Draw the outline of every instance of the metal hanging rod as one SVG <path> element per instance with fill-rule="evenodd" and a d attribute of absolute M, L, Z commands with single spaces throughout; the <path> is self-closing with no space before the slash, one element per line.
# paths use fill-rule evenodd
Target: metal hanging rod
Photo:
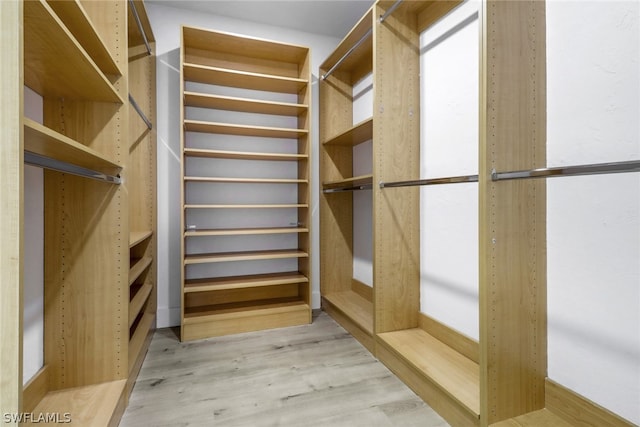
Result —
<path fill-rule="evenodd" d="M 532 178 L 542 178 L 566 176 L 573 176 L 633 172 L 640 172 L 640 159 L 633 161 L 627 161 L 570 166 L 566 166 L 528 170 L 504 172 L 496 172 L 494 169 L 491 174 L 492 181 Z"/>
<path fill-rule="evenodd" d="M 145 123 L 147 126 L 150 131 L 152 128 L 152 124 L 150 120 L 148 119 L 130 93 L 129 95 L 129 100 L 132 105 L 136 111 Z"/>
<path fill-rule="evenodd" d="M 27 151 L 24 151 L 24 163 L 30 165 L 65 173 L 71 174 L 104 182 L 115 184 L 120 184 L 121 180 L 120 176 L 109 175 L 75 165 Z"/>
<path fill-rule="evenodd" d="M 453 184 L 457 183 L 478 182 L 478 175 L 466 175 L 464 176 L 460 176 L 437 178 L 414 180 L 391 182 L 379 182 L 379 188 L 401 187 L 434 185 L 443 184 Z"/>
<path fill-rule="evenodd" d="M 152 53 L 149 43 L 144 30 L 139 16 L 133 0 L 129 0 L 129 4 L 131 9 L 138 28 L 140 33 L 142 37 L 147 50 L 148 55 L 151 55 Z"/>
<path fill-rule="evenodd" d="M 328 189 L 324 189 L 323 192 L 326 193 L 348 192 L 350 191 L 367 190 L 372 189 L 372 184 L 364 184 L 362 185 L 355 186 L 349 187 L 343 187 Z"/>
<path fill-rule="evenodd" d="M 336 63 L 324 74 L 321 77 L 322 80 L 324 80 L 328 77 L 340 66 L 342 62 L 356 50 L 372 33 L 372 29 L 370 28 Z"/>
<path fill-rule="evenodd" d="M 385 14 L 380 16 L 379 18 L 379 22 L 382 23 L 384 22 L 389 15 L 391 15 L 400 4 L 404 0 L 396 0 L 396 2 L 389 8 Z"/>

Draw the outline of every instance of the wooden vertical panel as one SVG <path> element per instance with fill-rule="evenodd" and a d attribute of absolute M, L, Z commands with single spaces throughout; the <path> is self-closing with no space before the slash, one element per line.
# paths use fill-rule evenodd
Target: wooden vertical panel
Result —
<path fill-rule="evenodd" d="M 352 193 L 338 193 L 326 194 L 322 192 L 322 185 L 320 185 L 320 229 L 321 233 L 320 246 L 320 282 L 322 295 L 350 289 L 352 276 L 353 230 L 353 208 Z M 351 147 L 343 147 L 323 145 L 324 142 L 351 127 L 353 120 L 351 79 L 349 73 L 337 71 L 326 79 L 320 81 L 320 113 L 320 169 L 321 183 L 351 177 L 353 155 Z M 320 76 L 328 71 L 320 69 Z"/>
<path fill-rule="evenodd" d="M 299 77 L 303 79 L 307 79 L 308 83 L 305 87 L 298 95 L 298 104 L 308 105 L 305 111 L 298 116 L 298 128 L 307 130 L 308 134 L 298 138 L 298 153 L 303 154 L 308 156 L 306 160 L 298 161 L 298 178 L 308 180 L 308 184 L 298 184 L 298 203 L 301 204 L 311 205 L 311 190 L 316 182 L 312 179 L 311 166 L 312 162 L 310 141 L 312 110 L 311 112 L 312 98 L 311 50 L 309 49 L 299 65 L 300 73 Z M 311 248 L 312 222 L 309 208 L 298 208 L 297 213 L 298 223 L 303 225 L 309 229 L 308 233 L 298 233 L 298 248 L 308 253 L 311 253 Z M 310 257 L 298 258 L 298 270 L 308 278 L 308 282 L 299 285 L 299 292 L 305 302 L 311 307 L 311 286 L 312 280 L 311 261 Z M 311 322 L 311 311 L 309 311 L 309 322 Z"/>
<path fill-rule="evenodd" d="M 491 170 L 503 171 L 544 167 L 546 148 L 545 3 L 540 1 L 490 1 L 483 4 L 482 12 L 481 111 L 480 190 L 480 316 L 481 422 L 484 426 L 544 407 L 544 379 L 546 375 L 546 252 L 545 234 L 546 196 L 544 180 L 492 182 L 490 176 Z"/>
<path fill-rule="evenodd" d="M 49 366 L 51 389 L 80 386 L 126 378 L 128 369 L 127 356 L 128 334 L 128 274 L 129 254 L 128 199 L 125 185 L 112 185 L 59 173 L 46 171 L 45 179 L 45 361 Z M 76 102 L 44 97 L 44 124 L 50 128 L 92 147 L 118 164 L 126 164 L 128 152 L 128 108 L 123 104 Z M 119 66 L 127 63 L 126 15 L 127 9 L 125 0 L 106 2 L 87 2 L 86 9 Z M 127 99 L 128 90 L 126 66 L 120 66 L 125 75 L 113 82 L 122 99 Z M 121 174 L 127 182 L 127 169 Z"/>
<path fill-rule="evenodd" d="M 373 165 L 374 182 L 416 179 L 419 175 L 419 38 L 416 14 L 403 8 L 399 8 L 382 23 L 374 25 L 374 134 Z M 419 187 L 391 190 L 374 187 L 374 288 L 375 332 L 379 333 L 416 327 L 418 323 L 419 301 Z M 381 16 L 392 2 L 386 2 L 384 8 L 377 4 L 375 16 Z"/>
<path fill-rule="evenodd" d="M 181 181 L 180 189 L 181 211 L 181 221 L 180 226 L 181 234 L 180 243 L 181 247 L 180 251 L 181 255 L 181 293 L 180 291 L 181 299 L 180 307 L 181 313 L 181 328 L 180 337 L 184 341 L 185 333 L 185 293 L 186 267 L 183 262 L 186 257 L 186 252 L 184 232 L 186 225 L 186 218 L 185 205 L 187 204 L 186 197 L 186 182 L 183 178 L 185 175 L 185 161 L 184 157 L 185 141 L 185 132 L 183 128 L 180 133 L 180 173 Z M 185 82 L 184 69 L 185 57 L 187 49 L 185 43 L 185 32 L 190 30 L 186 27 L 181 25 L 180 38 L 181 36 L 180 45 L 180 100 L 184 100 L 184 86 Z M 180 123 L 184 125 L 185 113 L 185 104 L 181 101 L 180 110 Z"/>
<path fill-rule="evenodd" d="M 23 128 L 22 120 L 23 110 L 23 59 L 22 2 L 17 0 L 0 2 L 0 94 L 3 104 L 0 115 L 0 224 L 3 243 L 0 248 L 0 413 L 19 413 L 22 409 L 22 351 L 23 307 L 22 295 L 23 277 Z M 5 425 L 4 417 L 0 424 Z"/>

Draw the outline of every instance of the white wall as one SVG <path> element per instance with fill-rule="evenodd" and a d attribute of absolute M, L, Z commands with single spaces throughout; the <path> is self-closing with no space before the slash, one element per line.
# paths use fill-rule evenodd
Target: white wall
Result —
<path fill-rule="evenodd" d="M 25 165 L 24 170 L 24 283 L 23 296 L 24 300 L 23 349 L 23 382 L 25 383 L 33 377 L 44 364 L 44 271 L 44 197 L 43 172 L 41 168 Z M 39 123 L 43 123 L 43 98 L 31 89 L 24 87 L 24 112 L 25 116 Z"/>
<path fill-rule="evenodd" d="M 422 34 L 420 42 L 421 62 L 421 178 L 434 178 L 474 174 L 478 174 L 479 96 L 479 38 L 478 1 L 463 4 Z M 478 257 L 478 183 L 457 184 L 421 187 L 421 250 L 421 311 L 426 314 L 477 340 L 479 336 Z"/>
<path fill-rule="evenodd" d="M 640 173 L 547 179 L 548 207 L 547 224 L 548 246 L 548 329 L 549 377 L 637 424 L 640 418 Z M 547 86 L 548 112 L 547 153 L 549 166 L 583 164 L 640 159 L 640 5 L 637 1 L 615 2 L 583 2 L 549 1 L 547 5 Z"/>
<path fill-rule="evenodd" d="M 339 38 L 328 37 L 197 12 L 193 12 L 149 3 L 147 7 L 156 40 L 157 68 L 157 106 L 158 177 L 158 327 L 177 326 L 180 321 L 180 240 L 181 236 L 180 223 L 180 133 L 182 129 L 179 118 L 180 99 L 179 72 L 180 25 L 184 24 L 307 46 L 311 47 L 313 82 L 312 90 L 311 169 L 312 179 L 317 179 L 318 175 L 318 100 L 317 71 L 321 63 L 339 42 Z M 319 282 L 318 201 L 318 184 L 315 180 L 311 182 L 312 252 L 312 306 L 317 309 L 320 305 Z M 192 274 L 205 274 L 197 271 Z"/>

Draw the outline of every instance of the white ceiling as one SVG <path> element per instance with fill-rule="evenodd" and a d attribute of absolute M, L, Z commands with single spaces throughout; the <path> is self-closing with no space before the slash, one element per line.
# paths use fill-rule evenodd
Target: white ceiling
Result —
<path fill-rule="evenodd" d="M 249 0 L 146 0 L 150 3 L 220 15 L 238 19 L 330 36 L 342 39 L 374 2 L 373 0 Z"/>

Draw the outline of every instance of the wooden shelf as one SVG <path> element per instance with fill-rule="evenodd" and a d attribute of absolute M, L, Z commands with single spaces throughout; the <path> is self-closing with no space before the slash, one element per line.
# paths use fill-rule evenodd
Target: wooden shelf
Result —
<path fill-rule="evenodd" d="M 273 92 L 279 92 L 295 94 L 299 93 L 309 83 L 305 79 L 285 77 L 258 73 L 240 71 L 189 63 L 184 63 L 183 68 L 184 77 L 185 81 L 189 81 L 240 88 Z"/>
<path fill-rule="evenodd" d="M 346 131 L 324 142 L 325 145 L 355 146 L 372 139 L 373 137 L 373 118 L 369 118 L 369 119 L 362 121 Z"/>
<path fill-rule="evenodd" d="M 93 25 L 84 8 L 79 0 L 68 0 L 66 1 L 52 1 L 47 3 L 55 12 L 80 44 L 89 54 L 98 67 L 106 74 L 119 75 L 123 75 L 111 53 Z"/>
<path fill-rule="evenodd" d="M 424 376 L 424 378 L 437 387 L 474 418 L 479 418 L 480 408 L 480 388 L 479 365 L 451 348 L 423 330 L 418 328 L 410 329 L 378 334 L 379 342 L 386 346 L 388 350 L 395 354 Z"/>
<path fill-rule="evenodd" d="M 143 308 L 149 297 L 153 289 L 153 285 L 149 283 L 145 283 L 138 289 L 136 293 L 129 303 L 129 327 L 131 327 Z"/>
<path fill-rule="evenodd" d="M 372 30 L 373 16 L 373 8 L 371 8 L 360 20 L 341 42 L 338 46 L 327 58 L 320 67 L 321 70 L 327 71 L 368 32 Z M 336 70 L 338 71 L 355 73 L 358 75 L 352 80 L 357 80 L 365 74 L 373 69 L 373 35 L 371 34 L 368 38 L 353 51 L 342 63 Z"/>
<path fill-rule="evenodd" d="M 24 150 L 50 158 L 110 175 L 116 175 L 121 171 L 122 167 L 111 161 L 94 150 L 44 126 L 28 118 L 24 117 Z"/>
<path fill-rule="evenodd" d="M 283 309 L 303 309 L 308 310 L 308 306 L 297 297 L 289 297 L 287 298 L 281 298 L 224 304 L 193 307 L 185 307 L 185 323 L 189 324 L 212 321 L 213 318 L 225 316 L 230 317 L 244 316 L 248 314 L 253 314 L 252 311 L 280 311 Z"/>
<path fill-rule="evenodd" d="M 140 32 L 130 7 L 128 9 L 128 43 L 130 48 L 133 47 L 144 46 L 144 40 Z M 133 2 L 141 22 L 148 42 L 151 43 L 155 41 L 153 33 L 146 9 L 144 1 L 140 0 L 135 0 Z M 143 54 L 147 55 L 146 46 Z"/>
<path fill-rule="evenodd" d="M 354 186 L 363 185 L 371 185 L 373 182 L 373 175 L 367 174 L 369 175 L 364 175 L 346 179 L 342 180 L 325 182 L 323 184 L 323 188 L 326 189 Z"/>
<path fill-rule="evenodd" d="M 244 235 L 255 235 L 276 234 L 309 233 L 309 228 L 291 227 L 282 227 L 280 228 L 248 228 L 226 229 L 205 229 L 193 231 L 186 231 L 184 234 L 185 237 L 212 236 L 221 236 Z"/>
<path fill-rule="evenodd" d="M 542 426 L 559 427 L 571 427 L 572 425 L 550 411 L 546 409 L 535 411 L 530 413 L 497 423 L 491 424 L 491 427 L 538 427 Z"/>
<path fill-rule="evenodd" d="M 184 261 L 184 265 L 189 265 L 203 263 L 228 262 L 237 261 L 266 260 L 296 258 L 304 258 L 308 257 L 308 253 L 304 251 L 296 249 L 292 249 L 290 250 L 276 250 L 256 251 L 234 252 L 213 253 L 186 255 Z"/>
<path fill-rule="evenodd" d="M 360 327 L 362 329 L 370 335 L 373 335 L 373 303 L 367 300 L 360 295 L 352 291 L 342 291 L 324 295 L 324 298 Z"/>
<path fill-rule="evenodd" d="M 129 280 L 129 285 L 130 287 L 145 270 L 152 263 L 153 259 L 152 257 L 144 257 L 137 259 L 133 259 L 130 266 L 128 278 Z"/>
<path fill-rule="evenodd" d="M 303 61 L 308 52 L 308 48 L 301 46 L 245 36 L 240 37 L 234 34 L 192 27 L 185 27 L 183 30 L 183 45 L 189 49 L 197 49 L 208 52 L 210 56 L 217 54 L 227 54 L 242 55 L 249 58 L 256 58 L 278 62 L 291 63 L 299 63 Z"/>
<path fill-rule="evenodd" d="M 222 123 L 210 122 L 191 120 L 184 120 L 184 127 L 185 131 L 206 133 L 246 136 L 278 138 L 288 138 L 293 139 L 308 134 L 308 131 L 304 129 L 294 129 L 270 127 L 238 125 Z"/>
<path fill-rule="evenodd" d="M 131 248 L 141 243 L 153 235 L 153 231 L 152 230 L 148 230 L 146 231 L 130 231 L 129 236 L 129 248 Z"/>
<path fill-rule="evenodd" d="M 120 103 L 125 103 L 122 98 L 93 61 L 46 2 L 42 0 L 24 1 L 24 84 L 40 94 L 46 96 Z"/>
<path fill-rule="evenodd" d="M 187 204 L 183 206 L 186 209 L 282 209 L 309 208 L 308 204 Z"/>
<path fill-rule="evenodd" d="M 152 313 L 144 313 L 138 323 L 134 332 L 129 341 L 129 345 L 128 358 L 129 372 L 131 372 L 141 352 L 146 346 L 144 345 L 148 335 L 151 333 L 151 328 L 155 319 L 155 315 Z"/>
<path fill-rule="evenodd" d="M 251 160 L 278 161 L 296 161 L 308 159 L 308 155 L 302 154 L 289 154 L 269 153 L 247 152 L 225 151 L 204 149 L 184 148 L 184 155 L 187 157 L 222 158 L 223 159 Z"/>
<path fill-rule="evenodd" d="M 185 281 L 184 293 L 192 293 L 250 288 L 274 286 L 286 284 L 304 283 L 308 283 L 308 278 L 299 272 L 289 272 L 285 273 L 276 273 L 253 275 L 225 277 L 221 278 L 191 279 Z"/>
<path fill-rule="evenodd" d="M 215 177 L 204 177 L 184 176 L 184 182 L 198 182 L 221 183 L 238 183 L 261 184 L 304 184 L 308 183 L 308 180 L 300 179 L 288 179 L 266 178 L 237 178 Z"/>
<path fill-rule="evenodd" d="M 263 114 L 289 116 L 297 116 L 307 111 L 309 106 L 302 104 L 298 104 L 266 101 L 260 100 L 214 95 L 184 91 L 184 102 L 185 106 L 244 112 Z"/>
<path fill-rule="evenodd" d="M 32 412 L 36 414 L 59 414 L 59 419 L 64 420 L 63 415 L 67 413 L 71 414 L 72 420 L 68 425 L 72 426 L 93 427 L 102 427 L 113 424 L 112 416 L 124 410 L 126 379 L 109 382 L 48 392 Z M 35 427 L 43 424 L 35 422 L 19 424 L 23 426 Z"/>

